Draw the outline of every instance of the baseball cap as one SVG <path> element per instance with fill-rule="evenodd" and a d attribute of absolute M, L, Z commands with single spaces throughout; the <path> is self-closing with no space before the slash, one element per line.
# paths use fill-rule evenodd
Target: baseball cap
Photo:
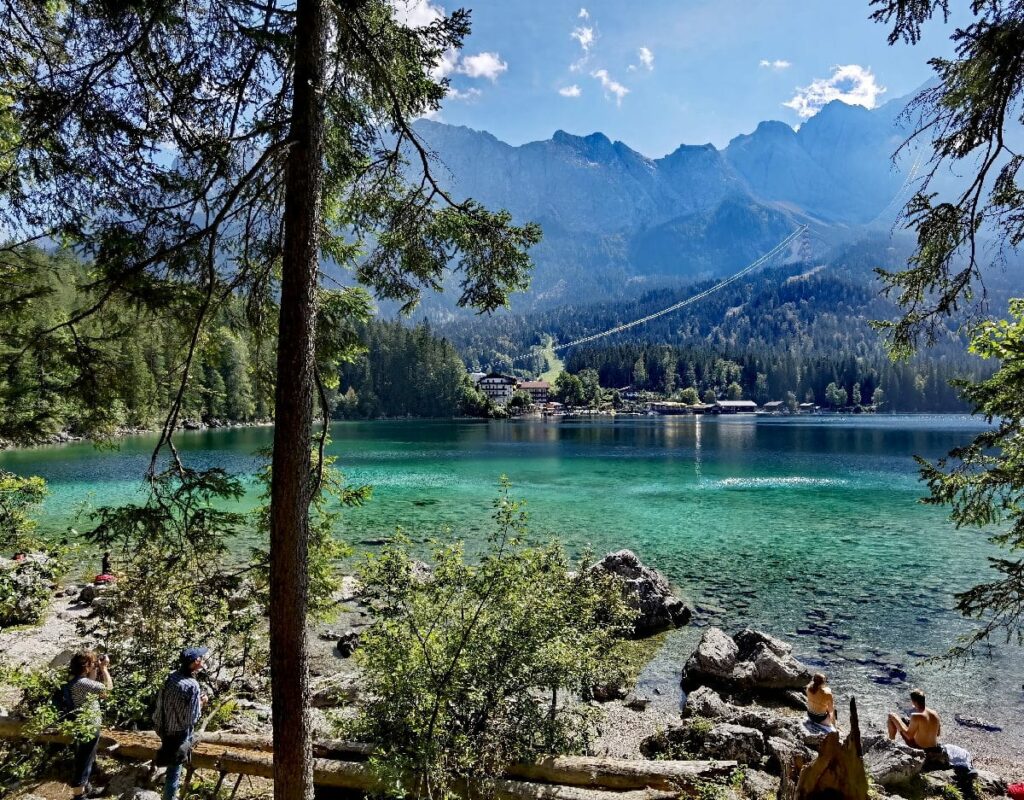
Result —
<path fill-rule="evenodd" d="M 180 655 L 180 660 L 184 663 L 190 663 L 205 656 L 209 651 L 209 647 L 190 647 L 183 650 Z"/>

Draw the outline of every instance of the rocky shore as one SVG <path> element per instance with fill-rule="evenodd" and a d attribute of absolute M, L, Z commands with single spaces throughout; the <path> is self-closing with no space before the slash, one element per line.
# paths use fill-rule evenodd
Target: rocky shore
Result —
<path fill-rule="evenodd" d="M 684 700 L 681 709 L 626 685 L 584 701 L 603 711 L 591 749 L 592 754 L 619 758 L 736 760 L 744 767 L 730 790 L 734 796 L 768 800 L 776 796 L 783 771 L 797 759 L 812 761 L 825 734 L 806 720 L 802 692 L 812 669 L 795 657 L 790 644 L 761 631 L 745 629 L 731 635 L 718 627 L 708 627 L 677 673 Z M 339 612 L 331 622 L 310 627 L 312 704 L 315 736 L 326 738 L 333 734 L 331 719 L 350 714 L 360 701 L 360 680 L 357 662 L 349 656 L 358 648 L 360 635 L 374 621 L 356 580 L 347 576 L 335 598 Z M 0 658 L 7 666 L 63 666 L 73 650 L 88 642 L 89 632 L 104 612 L 104 586 L 50 586 L 49 607 L 40 625 L 0 630 Z M 963 791 L 963 779 L 950 770 L 925 771 L 924 754 L 892 741 L 861 723 L 865 763 L 876 798 L 902 797 L 914 800 L 929 796 L 955 798 L 951 790 Z M 660 573 L 643 564 L 630 550 L 608 554 L 594 568 L 608 571 L 621 582 L 624 595 L 639 615 L 632 635 L 638 639 L 688 623 L 691 612 Z M 223 729 L 237 733 L 270 733 L 269 698 L 258 694 L 241 698 Z M 984 796 L 1004 796 L 1007 782 L 1024 779 L 1024 765 L 987 762 L 978 772 L 973 787 Z M 0 713 L 17 712 L 18 690 L 0 685 Z M 139 800 L 138 772 L 126 769 L 132 776 L 122 794 Z M 956 743 L 957 726 L 984 721 L 946 721 L 947 740 Z M 850 725 L 841 701 L 840 729 L 845 733 Z M 977 751 L 978 762 L 986 762 L 985 754 Z M 3 569 L 17 568 L 5 562 Z"/>
<path fill-rule="evenodd" d="M 233 421 L 213 418 L 205 420 L 188 419 L 180 421 L 177 430 L 190 431 L 212 430 L 227 428 L 273 427 L 273 420 Z M 40 437 L 31 446 L 43 446 L 92 441 L 92 438 L 67 430 Z M 153 434 L 160 432 L 158 428 L 124 426 L 118 427 L 108 437 L 114 439 Z M 0 437 L 0 451 L 26 446 Z"/>

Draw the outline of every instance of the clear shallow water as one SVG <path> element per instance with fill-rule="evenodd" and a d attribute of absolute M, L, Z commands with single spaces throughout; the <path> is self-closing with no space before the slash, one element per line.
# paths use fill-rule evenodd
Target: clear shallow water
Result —
<path fill-rule="evenodd" d="M 517 496 L 526 499 L 534 538 L 559 537 L 576 550 L 589 545 L 599 553 L 627 546 L 667 574 L 698 609 L 694 626 L 676 632 L 643 678 L 646 690 L 661 692 L 659 702 L 678 703 L 678 671 L 704 626 L 715 623 L 731 631 L 747 625 L 769 630 L 790 640 L 801 656 L 827 671 L 839 696 L 855 693 L 869 722 L 881 723 L 885 709 L 905 705 L 910 685 L 921 684 L 947 720 L 948 740 L 961 740 L 952 715 L 961 713 L 984 717 L 1008 727 L 1024 714 L 1024 654 L 1017 648 L 994 648 L 989 657 L 951 668 L 919 663 L 942 652 L 970 626 L 953 611 L 952 593 L 986 577 L 986 558 L 994 552 L 977 532 L 953 530 L 942 510 L 923 506 L 912 454 L 936 457 L 973 437 L 981 422 L 961 417 L 861 417 L 778 419 L 623 418 L 580 421 L 343 423 L 334 425 L 332 449 L 350 482 L 374 485 L 374 499 L 367 507 L 346 512 L 342 534 L 354 544 L 374 542 L 400 527 L 415 538 L 456 536 L 478 541 L 487 532 L 499 475 L 508 474 Z M 138 492 L 153 440 L 143 437 L 123 441 L 119 452 L 100 452 L 82 444 L 0 453 L 2 468 L 47 478 L 51 491 L 42 520 L 51 530 L 65 529 L 76 506 L 121 502 Z M 258 464 L 254 452 L 271 441 L 268 428 L 182 434 L 181 449 L 192 466 L 218 465 L 241 473 Z M 1009 733 L 986 738 L 984 744 L 1012 759 L 1021 756 L 1021 736 Z"/>

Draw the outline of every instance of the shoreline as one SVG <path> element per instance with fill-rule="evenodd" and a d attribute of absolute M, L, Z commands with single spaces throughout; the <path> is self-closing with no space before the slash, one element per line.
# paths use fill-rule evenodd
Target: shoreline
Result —
<path fill-rule="evenodd" d="M 623 758 L 646 758 L 644 748 L 657 737 L 688 729 L 695 717 L 699 728 L 724 721 L 728 727 L 757 725 L 758 717 L 771 728 L 775 719 L 798 725 L 804 716 L 799 711 L 787 710 L 776 701 L 758 697 L 738 703 L 725 699 L 730 711 L 707 711 L 707 688 L 692 692 L 698 709 L 683 711 L 673 694 L 652 690 L 643 675 L 665 652 L 664 644 L 626 697 L 595 704 L 604 713 L 591 747 L 592 754 Z M 357 585 L 347 578 L 343 589 L 337 596 L 338 612 L 334 620 L 309 624 L 311 686 L 313 690 L 312 714 L 323 723 L 322 712 L 334 708 L 343 712 L 360 696 L 359 668 L 351 659 L 338 654 L 339 631 L 360 631 L 373 622 L 362 603 Z M 64 661 L 67 651 L 77 649 L 84 642 L 77 625 L 88 622 L 97 610 L 79 602 L 77 593 L 69 594 L 71 586 L 64 586 L 53 596 L 43 621 L 35 625 L 0 630 L 1 662 L 37 668 Z M 1024 780 L 1024 763 L 997 748 L 985 747 L 984 738 L 963 736 L 954 719 L 944 719 L 943 742 L 965 745 L 973 754 L 976 768 L 995 773 L 1007 782 Z M 248 702 L 241 724 L 265 731 L 269 729 L 267 697 Z M 862 712 L 861 732 L 867 742 L 880 739 L 883 732 L 876 719 Z M 0 705 L 7 714 L 14 709 L 17 700 L 9 687 L 0 690 Z M 837 693 L 837 704 L 843 709 L 839 722 L 843 731 L 848 729 L 845 694 Z M 672 656 L 676 687 L 684 670 L 684 662 Z M 705 635 L 709 629 L 686 626 L 677 630 Z M 688 665 L 696 651 L 687 647 Z M 730 722 L 729 713 L 741 715 L 737 722 Z M 717 757 L 714 752 L 700 752 L 700 757 Z"/>

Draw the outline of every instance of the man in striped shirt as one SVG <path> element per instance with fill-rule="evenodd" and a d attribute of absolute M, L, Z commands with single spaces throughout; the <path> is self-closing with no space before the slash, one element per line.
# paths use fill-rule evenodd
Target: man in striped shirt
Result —
<path fill-rule="evenodd" d="M 153 719 L 155 728 L 161 738 L 161 746 L 158 760 L 168 764 L 162 800 L 175 800 L 179 788 L 182 766 L 189 760 L 193 743 L 194 729 L 199 720 L 206 697 L 202 693 L 196 676 L 203 667 L 203 658 L 209 652 L 207 647 L 191 647 L 181 652 L 179 667 L 169 674 L 158 696 Z"/>

